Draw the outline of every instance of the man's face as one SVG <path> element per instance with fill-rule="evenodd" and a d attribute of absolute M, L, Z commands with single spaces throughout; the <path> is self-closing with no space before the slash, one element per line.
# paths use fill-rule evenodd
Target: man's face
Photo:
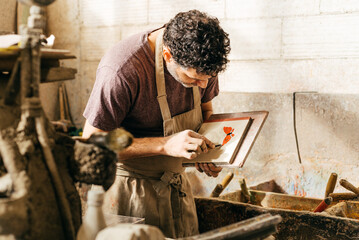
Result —
<path fill-rule="evenodd" d="M 180 66 L 173 61 L 169 61 L 171 62 L 166 62 L 167 69 L 172 76 L 176 80 L 184 86 L 184 87 L 189 88 L 195 86 L 197 86 L 201 88 L 206 88 L 208 84 L 208 82 L 211 77 L 210 75 L 206 75 L 198 74 L 195 69 L 191 68 L 184 68 Z"/>

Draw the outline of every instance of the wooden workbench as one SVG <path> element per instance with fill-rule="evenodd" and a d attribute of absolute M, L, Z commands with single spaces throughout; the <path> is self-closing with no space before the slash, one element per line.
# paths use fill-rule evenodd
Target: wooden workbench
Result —
<path fill-rule="evenodd" d="M 69 59 L 75 59 L 76 57 L 67 50 L 41 48 L 41 83 L 45 83 L 59 81 L 69 80 L 74 79 L 77 72 L 77 70 L 73 68 L 63 67 L 60 66 L 60 60 Z M 0 72 L 8 72 L 12 71 L 13 67 L 20 55 L 20 48 L 12 48 L 12 49 L 0 51 Z"/>

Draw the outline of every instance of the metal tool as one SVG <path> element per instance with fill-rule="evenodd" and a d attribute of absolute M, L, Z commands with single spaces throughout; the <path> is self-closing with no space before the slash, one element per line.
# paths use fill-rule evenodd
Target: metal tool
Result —
<path fill-rule="evenodd" d="M 305 94 L 318 93 L 314 91 L 303 91 L 301 92 L 293 92 L 293 124 L 295 139 L 296 143 L 297 153 L 298 159 L 300 164 L 302 164 L 301 156 L 300 154 L 299 143 L 297 134 L 296 117 L 296 94 Z"/>
<path fill-rule="evenodd" d="M 230 172 L 230 173 L 227 174 L 222 181 L 221 184 L 217 184 L 213 191 L 212 192 L 210 196 L 211 197 L 218 197 L 228 185 L 233 178 L 234 174 Z"/>
<path fill-rule="evenodd" d="M 224 240 L 243 239 L 250 240 L 265 239 L 272 234 L 276 233 L 277 229 L 277 225 L 282 221 L 282 217 L 279 215 L 275 215 L 273 216 L 267 213 L 257 216 L 235 223 L 206 232 L 201 234 L 183 238 L 179 238 L 178 240 L 216 240 L 220 239 Z"/>
<path fill-rule="evenodd" d="M 333 193 L 337 180 L 337 174 L 333 172 L 330 176 L 327 183 L 326 188 L 325 194 L 325 198 L 329 196 L 330 193 Z"/>
<path fill-rule="evenodd" d="M 130 145 L 132 144 L 133 138 L 132 134 L 128 132 L 122 128 L 119 128 L 109 132 L 98 132 L 91 135 L 88 139 L 82 138 L 73 138 L 75 139 L 85 143 L 90 143 L 103 147 L 107 148 L 115 152 L 117 152 L 124 149 Z"/>

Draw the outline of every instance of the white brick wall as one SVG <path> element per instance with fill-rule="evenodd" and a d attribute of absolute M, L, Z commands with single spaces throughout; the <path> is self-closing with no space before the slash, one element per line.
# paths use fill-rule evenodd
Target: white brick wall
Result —
<path fill-rule="evenodd" d="M 305 91 L 316 91 L 320 93 L 341 93 L 354 94 L 359 92 L 359 63 L 359 59 L 318 59 L 316 60 L 275 60 L 253 61 L 235 61 L 231 62 L 228 69 L 225 73 L 220 75 L 221 84 L 220 86 L 222 91 L 233 92 L 282 92 Z"/>
<path fill-rule="evenodd" d="M 166 0 L 149 0 L 149 22 L 152 23 L 165 23 L 175 16 L 178 12 L 190 10 L 194 8 L 194 3 L 190 0 L 170 0 L 172 1 Z"/>
<path fill-rule="evenodd" d="M 16 19 L 16 0 L 0 0 L 0 7 L 1 5 L 0 12 L 0 32 L 7 33 L 14 33 L 16 29 L 15 25 Z"/>
<path fill-rule="evenodd" d="M 359 1 L 357 0 L 321 0 L 320 7 L 320 11 L 323 13 L 339 13 L 358 12 L 359 10 Z"/>
<path fill-rule="evenodd" d="M 228 20 L 222 23 L 222 26 L 229 35 L 231 42 L 232 52 L 231 50 L 230 58 L 234 60 L 257 59 L 276 59 L 280 58 L 281 50 L 281 19 L 275 18 L 277 19 L 256 19 L 234 20 L 232 21 Z"/>
<path fill-rule="evenodd" d="M 319 14 L 319 0 L 227 0 L 226 9 L 228 19 L 247 18 L 275 17 L 289 16 L 306 15 Z"/>
<path fill-rule="evenodd" d="M 124 39 L 130 36 L 138 33 L 141 32 L 149 30 L 153 30 L 159 28 L 163 26 L 163 24 L 159 23 L 155 24 L 148 24 L 139 26 L 135 25 L 125 25 L 121 27 L 121 39 Z"/>
<path fill-rule="evenodd" d="M 100 60 L 106 51 L 115 44 L 120 41 L 121 37 L 121 29 L 118 25 L 114 27 L 84 27 L 81 31 L 81 60 L 88 61 L 93 61 Z"/>
<path fill-rule="evenodd" d="M 290 18 L 284 20 L 283 25 L 283 54 L 284 58 L 308 58 L 359 57 L 359 14 L 342 14 L 338 15 L 331 15 Z"/>
<path fill-rule="evenodd" d="M 194 2 L 195 9 L 206 12 L 207 13 L 210 15 L 217 17 L 219 19 L 224 19 L 225 17 L 225 5 L 226 1 L 222 0 L 209 0 L 205 1 L 201 0 L 196 0 L 192 1 Z"/>
<path fill-rule="evenodd" d="M 160 26 L 165 23 L 178 12 L 193 9 L 199 9 L 219 18 L 223 27 L 230 35 L 232 51 L 230 55 L 231 62 L 226 73 L 221 74 L 222 79 L 220 83 L 221 91 L 252 92 L 288 92 L 310 90 L 329 93 L 357 93 L 359 88 L 356 84 L 359 74 L 355 67 L 359 60 L 359 0 L 220 0 L 106 0 L 102 1 L 92 0 L 80 0 L 82 28 L 81 37 L 82 41 L 81 46 L 82 59 L 88 61 L 96 61 L 100 59 L 104 52 L 120 38 L 125 38 L 135 33 Z"/>
<path fill-rule="evenodd" d="M 225 0 L 206 0 L 208 1 L 198 0 L 149 0 L 149 23 L 165 23 L 175 16 L 178 12 L 191 10 L 196 9 L 203 11 L 220 19 L 223 19 L 225 15 Z"/>
<path fill-rule="evenodd" d="M 138 0 L 134 1 L 128 0 L 104 0 L 100 1 L 96 0 L 80 0 L 80 12 L 82 21 L 84 26 L 94 27 L 95 26 L 110 26 L 124 24 L 128 23 L 135 24 L 142 24 L 148 22 L 147 0 Z"/>

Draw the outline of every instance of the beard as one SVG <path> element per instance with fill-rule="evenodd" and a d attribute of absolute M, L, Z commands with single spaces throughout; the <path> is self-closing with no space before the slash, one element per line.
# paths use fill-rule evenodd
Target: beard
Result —
<path fill-rule="evenodd" d="M 179 77 L 176 71 L 176 69 L 179 67 L 174 63 L 167 63 L 166 61 L 166 66 L 168 71 L 175 80 L 177 81 L 186 88 L 191 88 L 197 85 L 194 84 L 188 84 L 183 82 Z"/>

